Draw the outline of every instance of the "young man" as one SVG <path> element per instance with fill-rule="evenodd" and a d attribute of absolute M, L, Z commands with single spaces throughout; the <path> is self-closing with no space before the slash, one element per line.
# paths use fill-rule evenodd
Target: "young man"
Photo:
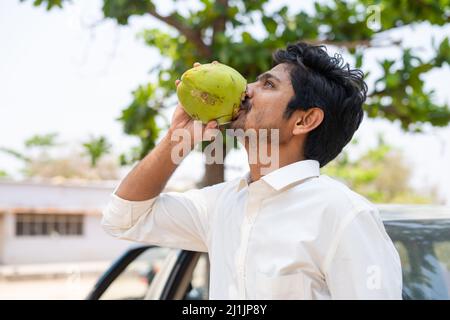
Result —
<path fill-rule="evenodd" d="M 262 174 L 264 166 L 259 160 L 250 164 L 250 172 L 243 178 L 184 193 L 161 192 L 177 166 L 171 159 L 172 150 L 182 142 L 174 142 L 170 135 L 177 129 L 187 130 L 193 137 L 194 124 L 180 106 L 176 108 L 169 131 L 159 144 L 131 171 L 118 187 L 104 213 L 102 224 L 105 230 L 115 237 L 169 247 L 208 252 L 210 261 L 210 299 L 402 299 L 402 276 L 399 256 L 383 225 L 376 208 L 366 199 L 330 177 L 320 174 L 319 169 L 336 157 L 351 139 L 363 117 L 362 106 L 366 98 L 367 88 L 361 71 L 349 68 L 338 54 L 331 58 L 323 48 L 298 42 L 274 53 L 275 66 L 252 83 L 248 84 L 246 98 L 237 117 L 230 126 L 235 129 L 279 129 L 278 168 Z M 213 121 L 203 127 L 204 133 L 214 130 L 217 124 Z M 188 142 L 190 148 L 200 141 L 193 139 Z"/>

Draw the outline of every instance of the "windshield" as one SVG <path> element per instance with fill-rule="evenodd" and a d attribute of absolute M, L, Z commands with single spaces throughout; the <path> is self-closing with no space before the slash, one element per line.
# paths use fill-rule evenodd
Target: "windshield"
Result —
<path fill-rule="evenodd" d="M 402 264 L 403 278 L 403 299 L 449 299 L 450 293 L 450 219 L 425 220 L 389 221 L 385 223 L 386 229 L 395 245 L 399 253 Z"/>

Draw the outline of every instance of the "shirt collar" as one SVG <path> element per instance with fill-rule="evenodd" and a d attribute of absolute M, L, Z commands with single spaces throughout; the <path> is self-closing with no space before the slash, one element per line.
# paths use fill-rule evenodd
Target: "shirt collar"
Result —
<path fill-rule="evenodd" d="M 249 184 L 250 180 L 250 172 L 247 172 L 240 180 L 238 186 L 237 192 L 238 190 L 238 192 Z"/>
<path fill-rule="evenodd" d="M 295 162 L 275 170 L 266 175 L 261 178 L 264 181 L 277 191 L 287 186 L 292 184 L 312 177 L 316 177 L 320 176 L 320 165 L 318 161 L 314 160 L 303 160 L 301 161 Z M 245 176 L 240 179 L 238 186 L 238 191 L 248 185 L 250 180 L 250 171 Z"/>

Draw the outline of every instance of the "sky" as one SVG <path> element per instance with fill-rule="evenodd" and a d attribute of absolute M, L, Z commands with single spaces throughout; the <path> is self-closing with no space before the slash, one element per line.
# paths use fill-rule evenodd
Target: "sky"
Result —
<path fill-rule="evenodd" d="M 68 5 L 62 10 L 47 11 L 43 8 L 34 8 L 29 1 L 23 3 L 18 0 L 1 0 L 0 5 L 0 147 L 21 148 L 25 139 L 35 134 L 57 133 L 68 146 L 75 146 L 92 135 L 105 135 L 110 139 L 117 154 L 127 150 L 138 141 L 123 134 L 121 123 L 116 120 L 125 106 L 131 101 L 131 90 L 155 78 L 148 71 L 162 61 L 158 52 L 147 46 L 137 37 L 137 33 L 148 27 L 164 27 L 157 21 L 148 17 L 131 19 L 129 26 L 121 27 L 108 20 L 101 20 L 101 1 L 80 0 Z M 387 142 L 401 149 L 413 172 L 412 185 L 419 189 L 437 185 L 440 198 L 450 205 L 450 127 L 442 128 L 427 127 L 424 134 L 403 133 L 398 124 L 380 120 L 365 119 L 355 136 L 360 142 L 359 147 L 350 147 L 351 153 L 356 154 L 376 144 L 378 132 L 384 133 Z M 426 26 L 414 29 L 400 29 L 390 36 L 402 38 L 408 46 L 419 46 L 424 57 L 430 54 L 428 44 L 432 35 L 438 40 L 450 34 L 450 25 L 442 29 Z M 448 66 L 439 71 L 433 71 L 426 78 L 426 87 L 435 90 L 438 102 L 450 102 L 450 69 Z M 183 163 L 172 179 L 200 179 L 203 169 L 201 153 L 193 153 Z M 247 169 L 245 152 L 241 148 L 227 157 L 227 179 L 243 174 Z M 21 167 L 20 162 L 0 152 L 0 168 L 15 176 Z M 399 56 L 395 49 L 379 48 L 368 51 L 369 63 L 375 65 L 375 61 L 386 56 L 392 57 Z M 169 1 L 161 1 L 158 10 L 162 13 L 168 13 L 172 9 Z M 310 2 L 296 2 L 289 7 L 294 10 L 302 6 L 308 10 L 313 7 Z M 277 1 L 270 4 L 272 9 L 289 1 Z M 252 34 L 262 34 L 257 26 L 252 28 Z M 371 77 L 377 77 L 375 69 Z M 192 6 L 189 1 L 184 7 Z"/>

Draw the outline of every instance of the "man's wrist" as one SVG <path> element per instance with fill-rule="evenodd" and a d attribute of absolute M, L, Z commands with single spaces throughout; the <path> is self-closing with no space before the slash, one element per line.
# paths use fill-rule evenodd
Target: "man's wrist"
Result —
<path fill-rule="evenodd" d="M 178 151 L 183 151 L 183 158 L 186 156 L 194 149 L 195 145 L 194 141 L 191 137 L 187 138 L 173 133 L 173 132 L 170 128 L 160 143 L 165 144 L 166 147 L 170 148 L 171 152 Z"/>

